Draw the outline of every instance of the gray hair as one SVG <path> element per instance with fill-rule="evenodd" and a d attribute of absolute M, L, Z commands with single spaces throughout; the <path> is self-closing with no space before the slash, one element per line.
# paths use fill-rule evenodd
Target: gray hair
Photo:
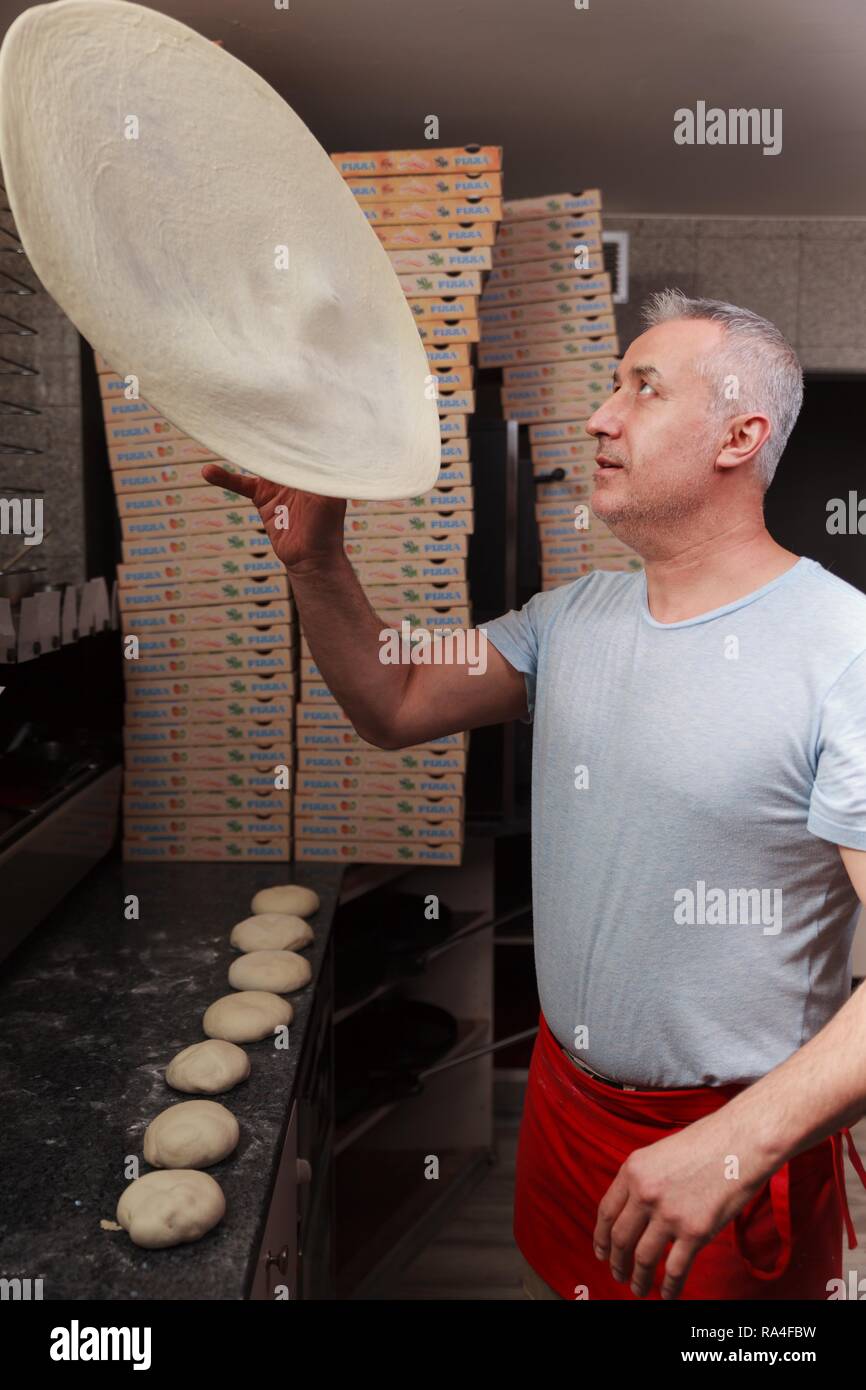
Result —
<path fill-rule="evenodd" d="M 678 289 L 666 289 L 650 296 L 643 309 L 644 324 L 648 328 L 676 319 L 704 319 L 720 324 L 730 342 L 698 363 L 698 371 L 710 384 L 718 404 L 716 414 L 721 419 L 753 411 L 767 414 L 771 424 L 771 435 L 755 458 L 755 471 L 765 488 L 769 486 L 785 446 L 799 414 L 803 398 L 803 372 L 796 353 L 779 329 L 768 320 L 749 310 L 713 299 L 688 297 Z M 738 384 L 737 411 L 730 410 L 724 388 L 726 377 L 734 377 Z"/>

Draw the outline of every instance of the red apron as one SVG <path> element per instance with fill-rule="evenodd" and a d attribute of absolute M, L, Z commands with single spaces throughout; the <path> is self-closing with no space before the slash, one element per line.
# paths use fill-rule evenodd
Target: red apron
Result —
<path fill-rule="evenodd" d="M 591 1247 L 599 1203 L 628 1155 L 637 1148 L 652 1144 L 719 1108 L 745 1087 L 738 1085 L 667 1090 L 620 1090 L 581 1071 L 564 1053 L 542 1015 L 531 1064 L 519 1140 L 516 1171 L 514 1233 L 519 1249 L 543 1280 L 565 1299 L 635 1300 L 628 1283 L 614 1281 L 608 1262 L 597 1260 Z M 857 1244 L 845 1194 L 842 1137 L 846 1139 L 852 1162 L 866 1187 L 866 1174 L 847 1128 L 786 1162 L 738 1215 L 696 1254 L 680 1299 L 779 1300 L 828 1298 L 827 1282 L 842 1275 L 841 1223 L 844 1218 L 851 1249 Z M 664 1270 L 660 1267 L 647 1298 L 658 1299 Z"/>

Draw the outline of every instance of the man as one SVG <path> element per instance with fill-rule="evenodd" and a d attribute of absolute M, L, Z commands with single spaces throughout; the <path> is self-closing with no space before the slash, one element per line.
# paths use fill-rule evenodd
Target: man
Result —
<path fill-rule="evenodd" d="M 590 573 L 491 623 L 485 674 L 460 665 L 383 665 L 378 658 L 381 628 L 342 550 L 344 504 L 205 468 L 207 478 L 253 499 L 289 572 L 305 633 L 324 678 L 362 738 L 389 749 L 505 719 L 533 718 L 533 858 L 536 961 L 542 1012 L 520 1132 L 514 1232 L 543 1297 L 824 1298 L 841 1271 L 842 1181 L 842 1138 L 866 1109 L 866 990 L 850 995 L 850 948 L 860 901 L 866 900 L 866 598 L 813 562 L 779 547 L 764 528 L 762 499 L 801 406 L 803 377 L 794 352 L 774 326 L 746 310 L 669 291 L 650 301 L 646 331 L 631 344 L 616 373 L 615 389 L 586 424 L 599 446 L 592 509 L 645 560 L 645 573 Z M 292 507 L 289 530 L 277 530 L 273 514 L 281 501 Z"/>

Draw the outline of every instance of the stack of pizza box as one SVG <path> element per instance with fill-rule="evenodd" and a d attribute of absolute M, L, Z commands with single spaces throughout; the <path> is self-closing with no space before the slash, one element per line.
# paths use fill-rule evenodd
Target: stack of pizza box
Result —
<path fill-rule="evenodd" d="M 596 447 L 584 424 L 610 390 L 619 348 L 609 274 L 604 270 L 600 191 L 591 189 L 578 192 L 506 201 L 493 253 L 493 267 L 482 294 L 480 317 L 483 339 L 479 354 L 480 366 L 502 368 L 502 414 L 528 426 L 532 466 L 536 481 L 536 508 L 541 554 L 542 589 L 564 584 L 595 568 L 622 570 L 643 568 L 638 557 L 589 510 Z"/>
<path fill-rule="evenodd" d="M 467 556 L 474 515 L 468 422 L 475 407 L 473 349 L 479 340 L 478 303 L 502 211 L 500 147 L 430 148 L 420 150 L 342 153 L 331 156 L 388 254 L 405 293 L 429 357 L 429 386 L 438 398 L 442 450 L 440 475 L 432 492 L 396 501 L 349 501 L 346 519 L 346 551 L 401 660 L 409 660 L 422 628 L 446 660 L 461 656 L 461 634 L 472 625 L 467 580 Z M 393 752 L 366 745 L 355 733 L 324 682 L 301 633 L 301 698 L 297 710 L 297 762 L 295 804 L 295 850 L 298 860 L 460 864 L 464 834 L 464 793 L 468 735 L 459 733 Z"/>
<path fill-rule="evenodd" d="M 136 396 L 134 378 L 120 378 L 97 353 L 96 361 L 111 472 L 123 541 L 117 591 L 125 673 L 123 857 L 128 860 L 222 860 L 286 862 L 291 859 L 291 790 L 296 659 L 294 610 L 284 569 L 273 553 L 255 507 L 233 492 L 212 487 L 201 478 L 202 463 L 215 457 Z M 218 459 L 230 471 L 244 471 Z"/>

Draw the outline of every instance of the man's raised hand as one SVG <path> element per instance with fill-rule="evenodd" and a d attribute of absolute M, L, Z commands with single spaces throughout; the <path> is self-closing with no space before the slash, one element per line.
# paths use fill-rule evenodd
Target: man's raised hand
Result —
<path fill-rule="evenodd" d="M 274 552 L 290 573 L 300 574 L 314 572 L 328 566 L 343 554 L 343 529 L 346 506 L 345 499 L 323 497 L 294 488 L 285 487 L 255 476 L 230 472 L 215 463 L 206 463 L 201 470 L 204 480 L 216 487 L 230 490 L 249 500 L 257 509 Z"/>

